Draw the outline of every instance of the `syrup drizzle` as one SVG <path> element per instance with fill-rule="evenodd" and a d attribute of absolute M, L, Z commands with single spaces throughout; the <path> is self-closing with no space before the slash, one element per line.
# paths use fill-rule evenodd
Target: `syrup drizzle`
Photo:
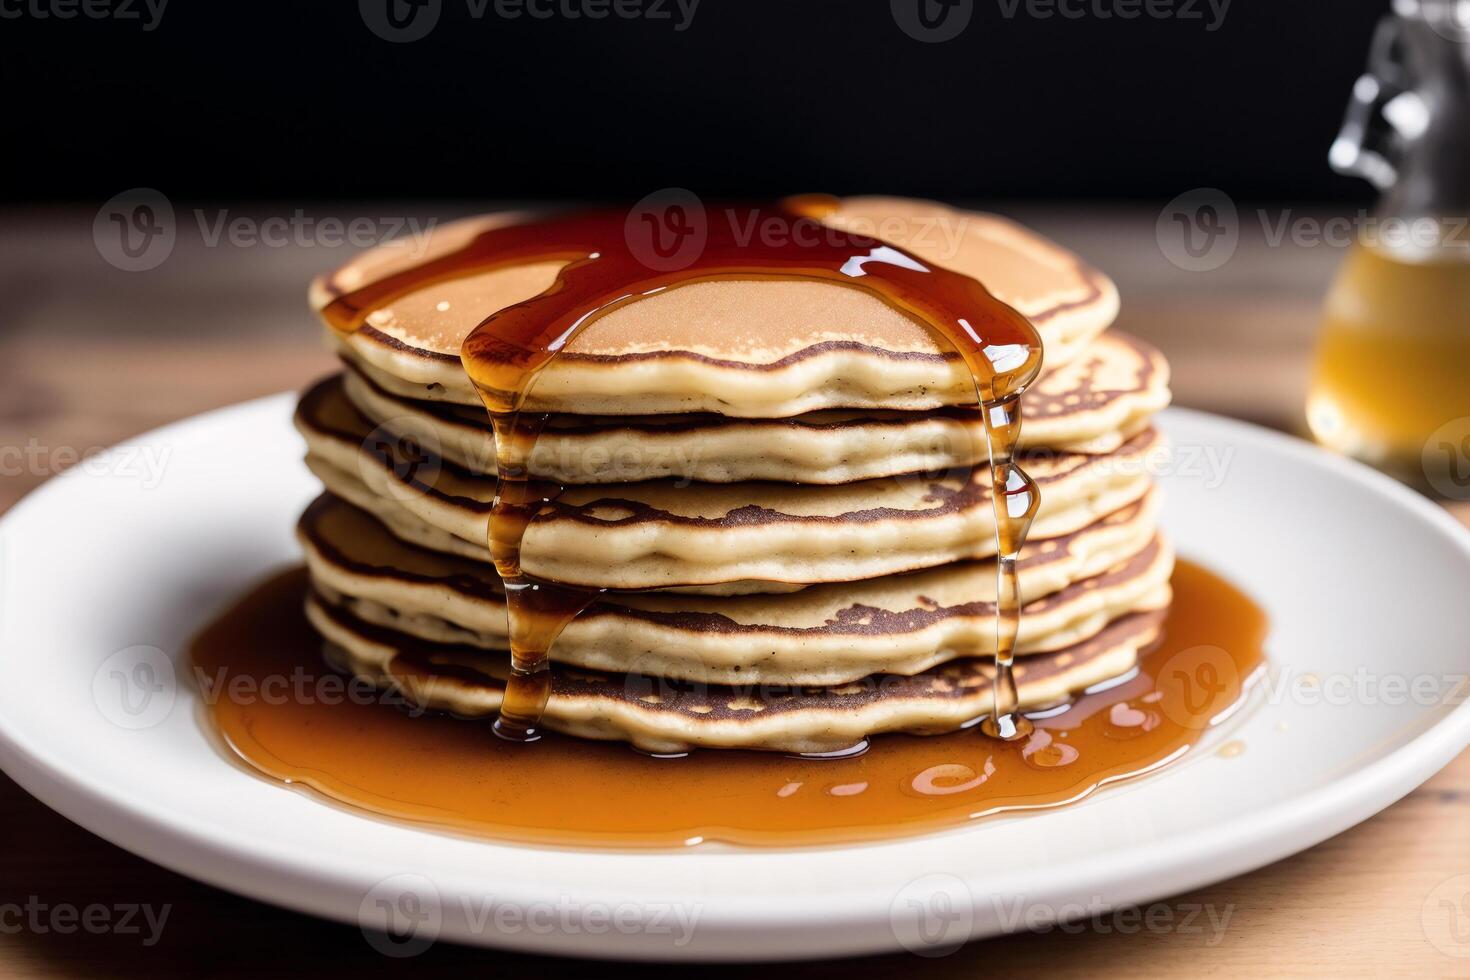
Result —
<path fill-rule="evenodd" d="M 625 211 L 592 211 L 484 231 L 462 248 L 336 298 L 322 314 L 342 334 L 358 330 L 372 311 L 401 296 L 444 281 L 519 264 L 552 261 L 565 262 L 554 284 L 540 295 L 492 314 L 469 333 L 460 356 L 488 411 L 496 438 L 498 488 L 490 519 L 489 548 L 506 586 L 513 674 L 494 730 L 510 740 L 533 740 L 550 693 L 548 651 L 560 632 L 600 591 L 535 579 L 520 568 L 520 544 L 527 526 L 565 488 L 531 478 L 527 461 L 548 416 L 525 409 L 537 375 L 591 322 L 630 302 L 687 284 L 723 280 L 811 279 L 861 289 L 929 326 L 949 342 L 967 365 L 983 414 L 991 468 L 999 561 L 995 699 L 993 715 L 981 725 L 987 735 L 1019 740 L 1031 731 L 1030 722 L 1019 714 L 1011 668 L 1019 615 L 1016 559 L 1040 501 L 1036 486 L 1012 461 L 1021 423 L 1020 396 L 1041 369 L 1041 340 L 1030 322 L 971 278 L 933 265 L 882 241 L 823 226 L 819 219 L 838 209 L 835 199 L 814 196 L 788 199 L 771 208 L 731 207 L 707 221 L 705 244 L 694 262 L 674 271 L 653 269 L 630 243 Z M 774 219 L 785 224 L 785 234 L 749 234 Z"/>

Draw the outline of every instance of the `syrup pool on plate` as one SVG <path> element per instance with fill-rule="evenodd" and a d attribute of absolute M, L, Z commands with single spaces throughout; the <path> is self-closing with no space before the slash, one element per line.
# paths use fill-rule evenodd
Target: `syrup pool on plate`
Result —
<path fill-rule="evenodd" d="M 322 643 L 301 612 L 308 577 L 300 567 L 268 579 L 204 630 L 192 648 L 193 667 L 209 723 L 230 753 L 254 772 L 367 814 L 498 840 L 571 846 L 680 846 L 712 840 L 744 845 L 806 845 L 883 839 L 948 828 L 1007 811 L 1065 806 L 1112 782 L 1150 773 L 1187 755 L 1241 700 L 1264 664 L 1265 615 L 1245 594 L 1199 565 L 1180 560 L 1173 576 L 1174 599 L 1159 640 L 1141 654 L 1137 670 L 1048 710 L 1031 712 L 1032 735 L 1009 743 L 964 731 L 938 736 L 879 735 L 862 754 L 820 760 L 746 751 L 698 751 L 677 759 L 651 758 L 620 744 L 549 735 L 532 744 L 509 743 L 492 735 L 489 724 L 415 712 L 394 696 L 330 671 L 322 656 Z"/>

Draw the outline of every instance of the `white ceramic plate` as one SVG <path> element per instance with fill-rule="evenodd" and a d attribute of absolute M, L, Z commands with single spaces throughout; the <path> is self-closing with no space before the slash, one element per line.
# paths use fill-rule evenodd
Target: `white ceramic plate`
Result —
<path fill-rule="evenodd" d="M 1165 773 L 1108 790 L 1075 807 L 879 845 L 782 851 L 597 852 L 488 844 L 364 818 L 255 777 L 226 760 L 202 731 L 189 686 L 172 684 L 172 665 L 198 627 L 266 572 L 296 561 L 293 521 L 315 489 L 288 421 L 293 398 L 281 395 L 206 415 L 153 432 L 49 483 L 0 520 L 0 763 L 28 791 L 87 829 L 166 867 L 257 899 L 370 927 L 394 921 L 402 936 L 371 938 L 391 954 L 410 954 L 435 938 L 546 952 L 624 957 L 752 959 L 866 953 L 905 947 L 929 953 L 959 941 L 1120 904 L 1146 902 L 1256 868 L 1328 838 L 1396 801 L 1470 743 L 1470 709 L 1450 694 L 1466 671 L 1470 616 L 1470 537 L 1440 510 L 1383 477 L 1275 433 L 1200 414 L 1171 409 L 1161 420 L 1177 451 L 1162 477 L 1167 493 L 1166 524 L 1180 551 L 1246 587 L 1270 612 L 1273 679 L 1228 735 L 1246 748 L 1235 756 L 1204 750 Z"/>

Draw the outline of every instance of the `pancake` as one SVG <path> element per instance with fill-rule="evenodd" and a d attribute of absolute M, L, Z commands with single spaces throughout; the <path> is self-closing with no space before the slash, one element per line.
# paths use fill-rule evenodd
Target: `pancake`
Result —
<path fill-rule="evenodd" d="M 542 719 L 546 727 L 579 737 L 628 741 L 647 752 L 674 753 L 698 747 L 755 749 L 794 752 L 828 752 L 848 748 L 871 734 L 900 731 L 932 735 L 964 727 L 990 711 L 993 664 L 974 657 L 938 666 L 913 676 L 878 675 L 831 687 L 747 684 L 734 686 L 692 683 L 639 674 L 606 673 L 553 665 L 550 698 Z M 312 594 L 307 601 L 307 616 L 329 645 L 329 655 L 344 669 L 384 687 L 395 687 L 416 704 L 470 718 L 492 717 L 501 703 L 509 658 L 467 646 L 429 643 L 368 623 Z M 1021 708 L 1052 705 L 1087 687 L 1121 676 L 1135 666 L 1140 651 L 1157 637 L 1165 612 L 1153 611 L 1124 615 L 1087 640 L 1058 652 L 1019 659 L 1014 671 Z"/>
<path fill-rule="evenodd" d="M 923 413 L 829 410 L 782 419 L 738 419 L 725 416 L 552 416 L 531 458 L 532 475 L 562 483 L 616 483 L 668 478 L 720 483 L 757 480 L 828 484 L 970 466 L 987 458 L 979 409 L 948 407 Z M 1147 426 L 1150 417 L 1169 403 L 1168 366 L 1157 349 L 1126 335 L 1111 332 L 1095 340 L 1079 358 L 1042 376 L 1023 397 L 1025 419 L 1018 448 L 1097 453 L 1111 452 Z M 372 423 L 435 448 L 445 459 L 484 473 L 495 470 L 494 441 L 484 408 L 401 398 L 350 367 L 342 379 L 347 397 Z"/>
<path fill-rule="evenodd" d="M 974 404 L 976 388 L 960 357 L 927 326 L 861 289 L 798 279 L 692 282 L 619 307 L 589 324 L 544 371 L 526 397 L 530 411 L 631 415 L 703 412 L 738 417 L 783 418 L 823 409 L 921 410 Z M 915 200 L 856 197 L 843 202 L 827 223 L 906 247 L 920 259 L 972 276 L 1032 320 L 1041 335 L 1049 365 L 1069 363 L 1114 320 L 1118 307 L 1117 289 L 1106 276 L 1055 244 L 1003 218 Z M 327 329 L 342 355 L 388 392 L 413 399 L 480 404 L 457 356 L 466 334 L 492 313 L 545 291 L 554 283 L 560 263 L 542 262 L 471 274 L 414 290 L 370 312 L 363 327 L 345 338 Z M 497 214 L 436 227 L 427 243 L 391 243 L 368 251 L 311 284 L 310 301 L 318 312 L 344 293 L 456 251 L 481 231 L 528 219 L 525 214 Z M 724 211 L 712 208 L 709 221 L 730 220 Z"/>
<path fill-rule="evenodd" d="M 571 487 L 532 520 L 521 543 L 521 565 L 528 575 L 572 585 L 621 589 L 719 587 L 723 592 L 768 591 L 774 586 L 850 581 L 995 555 L 996 539 L 988 468 L 952 474 L 886 478 L 829 487 L 760 482 L 685 485 L 676 481 Z M 373 513 L 399 537 L 422 546 L 487 561 L 488 520 L 496 481 L 374 434 L 371 425 L 346 399 L 337 380 L 331 379 L 306 393 L 295 419 L 308 444 L 308 465 L 333 493 Z M 1148 429 L 1109 455 L 1025 454 L 1020 462 L 1041 489 L 1041 507 L 1030 534 L 1035 541 L 1067 534 L 1144 497 L 1150 485 L 1149 462 L 1162 445 L 1156 433 Z"/>
<path fill-rule="evenodd" d="M 878 673 L 912 674 L 960 656 L 994 655 L 996 568 L 992 561 L 967 563 L 857 583 L 811 587 L 796 593 L 734 597 L 683 596 L 666 593 L 607 594 L 576 618 L 557 639 L 551 654 L 556 662 L 590 669 L 644 673 L 702 682 L 836 684 Z M 499 578 L 483 564 L 404 544 L 368 513 L 325 494 L 304 513 L 297 530 L 316 590 L 363 620 L 435 642 L 508 651 L 506 612 Z M 1153 495 L 1074 534 L 1026 546 L 1018 563 L 1023 608 L 1016 653 L 1028 655 L 1059 649 L 1083 640 L 1123 613 L 1166 605 L 1173 554 L 1153 533 L 1157 505 Z"/>

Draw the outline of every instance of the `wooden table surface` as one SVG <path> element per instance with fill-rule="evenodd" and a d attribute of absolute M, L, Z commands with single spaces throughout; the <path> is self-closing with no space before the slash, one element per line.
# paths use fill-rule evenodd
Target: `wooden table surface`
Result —
<path fill-rule="evenodd" d="M 0 511 L 82 453 L 203 410 L 301 385 L 332 368 L 304 305 L 305 281 L 348 254 L 339 247 L 205 246 L 199 234 L 184 226 L 172 256 L 153 272 L 128 273 L 104 264 L 91 240 L 92 213 L 64 210 L 4 214 L 0 229 L 0 447 L 27 447 L 23 468 L 10 455 L 0 487 Z M 980 943 L 938 960 L 904 956 L 802 967 L 820 976 L 1000 975 L 1073 976 L 1192 974 L 1470 975 L 1470 900 L 1461 889 L 1449 896 L 1461 909 L 1440 906 L 1437 884 L 1470 872 L 1470 753 L 1416 791 L 1373 819 L 1292 859 L 1165 903 L 1177 916 L 1196 906 L 1229 919 L 1222 932 L 1166 929 L 1129 934 L 1104 923 L 1075 934 L 1022 934 Z M 373 952 L 356 928 L 326 923 L 242 899 L 165 871 L 75 827 L 0 776 L 0 976 L 252 976 L 275 969 L 335 975 L 388 973 L 400 965 Z M 1156 212 L 1145 209 L 1012 210 L 1113 273 L 1125 297 L 1121 326 L 1160 345 L 1173 361 L 1176 402 L 1298 431 L 1310 345 L 1322 292 L 1342 253 L 1329 246 L 1268 245 L 1261 220 L 1243 218 L 1241 247 L 1223 268 L 1204 273 L 1183 272 L 1166 261 L 1154 238 Z M 20 924 L 4 908 L 29 901 L 58 906 L 141 904 L 172 907 L 159 941 L 148 948 L 136 934 L 64 934 Z M 584 963 L 521 957 L 438 944 L 409 968 L 523 971 L 538 977 L 583 975 Z M 375 206 L 358 212 L 371 217 L 434 213 L 430 209 Z M 709 974 L 737 976 L 740 968 L 720 967 Z"/>

